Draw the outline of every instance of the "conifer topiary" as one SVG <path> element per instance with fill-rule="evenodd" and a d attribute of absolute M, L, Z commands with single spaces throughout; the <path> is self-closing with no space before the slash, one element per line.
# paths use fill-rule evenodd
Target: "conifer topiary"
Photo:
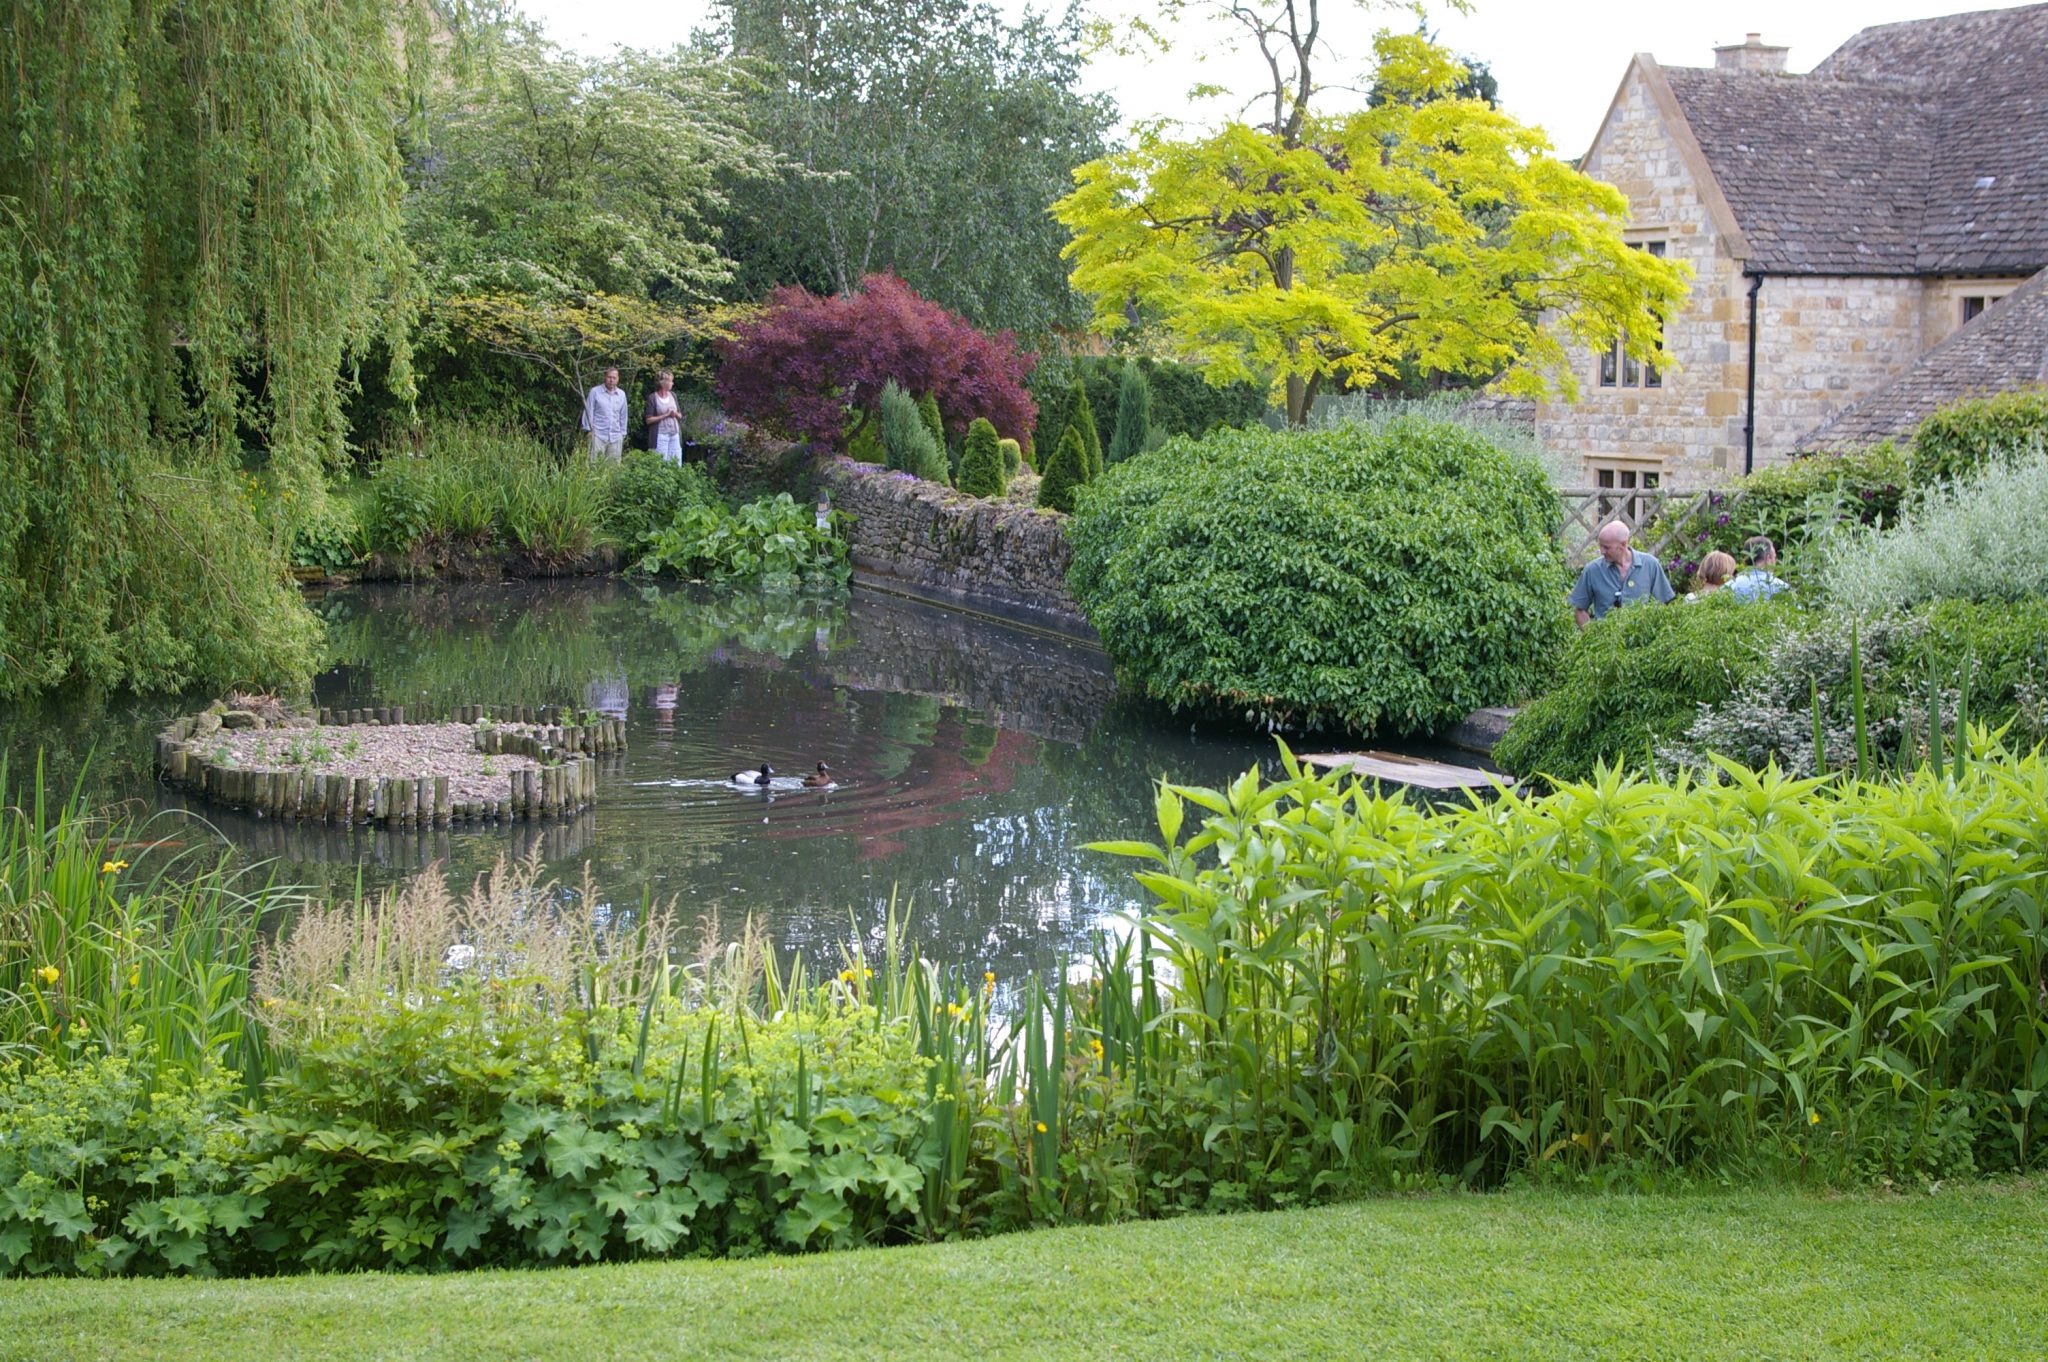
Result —
<path fill-rule="evenodd" d="M 919 415 L 939 449 L 945 450 L 948 442 L 941 413 L 935 397 L 928 392 L 918 400 L 917 407 Z"/>
<path fill-rule="evenodd" d="M 1083 462 L 1077 473 L 1079 482 L 1091 481 L 1100 475 L 1103 469 L 1103 452 L 1099 433 L 1083 382 L 1077 377 L 1073 386 L 1067 430 L 1077 435 L 1082 442 Z"/>
<path fill-rule="evenodd" d="M 1145 450 L 1150 437 L 1151 417 L 1151 391 L 1145 375 L 1137 363 L 1128 363 L 1123 367 L 1112 439 L 1106 454 L 1106 463 L 1113 465 Z"/>
<path fill-rule="evenodd" d="M 893 382 L 884 386 L 879 403 L 883 443 L 887 452 L 887 464 L 890 468 L 908 472 L 918 477 L 943 484 L 949 482 L 947 462 L 943 446 L 934 442 L 914 400 Z"/>
<path fill-rule="evenodd" d="M 1005 485 L 1016 477 L 1022 466 L 1023 461 L 1021 447 L 1017 440 L 1004 438 L 998 440 L 998 447 L 1002 457 L 1005 481 Z"/>
<path fill-rule="evenodd" d="M 1071 424 L 1048 463 L 1039 488 L 1038 504 L 1043 507 L 1070 513 L 1074 510 L 1074 489 L 1088 481 L 1086 445 L 1078 427 Z"/>
<path fill-rule="evenodd" d="M 976 418 L 970 425 L 965 437 L 956 485 L 961 492 L 978 497 L 994 497 L 1002 495 L 1007 485 L 1002 454 L 995 429 L 986 419 Z"/>

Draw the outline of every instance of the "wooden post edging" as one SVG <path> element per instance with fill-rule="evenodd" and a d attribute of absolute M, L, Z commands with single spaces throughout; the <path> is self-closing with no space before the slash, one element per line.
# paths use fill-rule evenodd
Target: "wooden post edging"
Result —
<path fill-rule="evenodd" d="M 352 777 L 302 768 L 267 769 L 214 762 L 197 731 L 201 715 L 178 716 L 155 739 L 155 768 L 160 779 L 195 796 L 263 818 L 339 824 L 382 823 L 389 829 L 445 827 L 526 818 L 574 816 L 595 804 L 598 756 L 625 751 L 624 721 L 558 706 L 424 705 L 362 708 L 320 707 L 313 714 L 321 728 L 458 723 L 472 727 L 472 750 L 485 755 L 510 754 L 529 758 L 539 766 L 506 773 L 501 797 L 455 800 L 450 776 Z"/>

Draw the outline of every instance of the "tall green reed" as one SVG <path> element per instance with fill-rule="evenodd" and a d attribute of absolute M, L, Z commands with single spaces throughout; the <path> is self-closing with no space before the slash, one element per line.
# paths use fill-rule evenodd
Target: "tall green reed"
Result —
<path fill-rule="evenodd" d="M 293 900 L 292 892 L 228 865 L 225 855 L 204 846 L 174 852 L 159 844 L 165 823 L 93 815 L 78 792 L 59 800 L 47 789 L 39 766 L 35 779 L 0 811 L 0 1053 L 72 1054 L 133 1048 L 128 1039 L 139 1032 L 143 1048 L 158 1061 L 191 1070 L 223 1064 L 255 1079 L 270 1060 L 264 1036 L 246 1009 L 251 965 L 264 920 Z M 11 787 L 0 766 L 0 791 Z"/>

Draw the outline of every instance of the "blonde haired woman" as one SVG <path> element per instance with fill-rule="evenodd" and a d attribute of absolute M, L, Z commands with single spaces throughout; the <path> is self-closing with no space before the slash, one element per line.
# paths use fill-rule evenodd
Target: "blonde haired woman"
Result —
<path fill-rule="evenodd" d="M 1736 565 L 1732 556 L 1724 551 L 1716 550 L 1709 553 L 1702 559 L 1695 575 L 1696 588 L 1687 594 L 1686 600 L 1695 600 L 1725 587 L 1734 574 Z"/>
<path fill-rule="evenodd" d="M 645 423 L 653 428 L 653 448 L 663 460 L 681 463 L 682 459 L 680 436 L 679 404 L 672 390 L 674 377 L 672 371 L 663 369 L 658 373 L 655 390 L 647 398 Z"/>

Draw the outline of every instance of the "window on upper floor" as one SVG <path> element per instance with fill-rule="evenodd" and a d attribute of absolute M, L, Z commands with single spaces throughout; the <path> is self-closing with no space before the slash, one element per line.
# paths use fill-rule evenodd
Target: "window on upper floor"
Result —
<path fill-rule="evenodd" d="M 1961 320 L 1966 324 L 1984 312 L 1986 308 L 2000 300 L 2004 296 L 2001 294 L 1993 295 L 1976 295 L 1964 296 L 1961 300 L 1962 315 Z"/>
<path fill-rule="evenodd" d="M 1661 374 L 1654 365 L 1640 362 L 1626 353 L 1626 338 L 1625 334 L 1601 352 L 1596 352 L 1598 385 L 1602 387 L 1661 388 Z M 1640 249 L 1655 257 L 1665 258 L 1668 244 L 1662 240 L 1630 243 L 1632 249 Z M 1658 340 L 1661 346 L 1662 333 L 1660 328 Z"/>

